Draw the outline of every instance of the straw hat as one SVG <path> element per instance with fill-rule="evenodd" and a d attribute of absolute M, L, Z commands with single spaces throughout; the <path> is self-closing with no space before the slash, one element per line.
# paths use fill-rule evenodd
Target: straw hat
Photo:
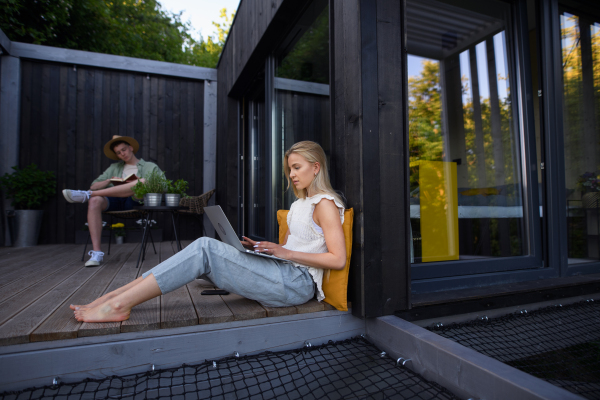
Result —
<path fill-rule="evenodd" d="M 105 144 L 104 149 L 104 154 L 109 158 L 113 160 L 119 160 L 118 156 L 115 153 L 111 148 L 112 144 L 119 141 L 123 141 L 127 143 L 133 147 L 133 153 L 136 154 L 139 148 L 139 144 L 134 138 L 125 136 L 114 135 L 112 139 Z"/>

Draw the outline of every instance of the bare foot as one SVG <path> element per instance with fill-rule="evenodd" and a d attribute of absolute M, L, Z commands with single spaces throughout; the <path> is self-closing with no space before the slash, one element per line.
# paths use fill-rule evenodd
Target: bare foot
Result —
<path fill-rule="evenodd" d="M 104 303 L 108 300 L 116 296 L 118 294 L 113 294 L 113 292 L 112 292 L 100 297 L 94 301 L 86 305 L 76 305 L 70 304 L 69 308 L 75 311 L 80 310 L 85 310 L 96 307 Z"/>
<path fill-rule="evenodd" d="M 117 322 L 127 320 L 130 315 L 130 309 L 125 309 L 106 302 L 106 303 L 87 309 L 81 309 L 74 311 L 75 317 L 78 321 L 87 322 Z"/>

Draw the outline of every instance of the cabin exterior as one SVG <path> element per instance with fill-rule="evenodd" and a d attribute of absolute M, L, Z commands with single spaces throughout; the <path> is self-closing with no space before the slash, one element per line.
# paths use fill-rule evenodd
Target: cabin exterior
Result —
<path fill-rule="evenodd" d="M 600 273 L 598 246 L 596 184 L 600 161 L 598 154 L 599 60 L 598 6 L 593 2 L 577 1 L 312 1 L 242 2 L 218 66 L 217 202 L 226 206 L 226 213 L 239 230 L 259 238 L 276 238 L 275 210 L 290 207 L 281 165 L 282 151 L 294 142 L 307 139 L 321 142 L 329 157 L 335 189 L 341 190 L 355 213 L 350 295 L 355 316 L 372 317 L 395 314 L 411 319 L 457 313 L 465 306 L 472 310 L 507 306 L 516 302 L 541 300 L 568 295 L 569 291 L 598 291 L 595 274 Z"/>
<path fill-rule="evenodd" d="M 414 358 L 413 370 L 465 397 L 505 398 L 516 393 L 561 398 L 565 393 L 538 379 L 460 347 L 418 327 L 466 314 L 471 317 L 506 312 L 526 304 L 567 300 L 600 292 L 600 9 L 595 1 L 575 0 L 242 0 L 216 70 L 15 43 L 0 32 L 0 175 L 33 162 L 56 173 L 59 189 L 86 185 L 108 165 L 100 145 L 114 134 L 128 134 L 142 140 L 142 158 L 157 162 L 170 176 L 189 180 L 193 195 L 215 188 L 214 204 L 220 204 L 237 232 L 256 239 L 277 240 L 276 210 L 288 208 L 293 200 L 282 172 L 283 151 L 299 140 L 319 141 L 327 154 L 334 188 L 340 190 L 355 213 L 349 288 L 350 312 L 325 310 L 315 313 L 136 332 L 61 340 L 0 346 L 1 386 L 12 388 L 44 384 L 62 365 L 53 361 L 58 354 L 70 361 L 68 379 L 136 372 L 151 366 L 170 366 L 231 354 L 295 348 L 308 339 L 314 344 L 364 334 L 393 357 Z M 57 198 L 46 205 L 40 244 L 72 244 L 86 217 Z M 202 235 L 202 223 L 188 221 L 181 225 L 181 238 L 187 242 Z M 3 217 L 0 242 L 9 245 L 7 221 Z M 167 241 L 174 236 L 168 224 L 163 222 Z M 27 372 L 31 376 L 17 383 L 14 377 Z M 83 348 L 91 354 L 87 361 L 78 355 Z M 10 209 L 10 201 L 4 197 L 3 212 Z"/>

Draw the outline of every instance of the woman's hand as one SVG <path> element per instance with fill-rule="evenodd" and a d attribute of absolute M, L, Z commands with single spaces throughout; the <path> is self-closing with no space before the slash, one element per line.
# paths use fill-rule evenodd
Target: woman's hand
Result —
<path fill-rule="evenodd" d="M 272 255 L 276 257 L 286 259 L 290 259 L 292 251 L 284 248 L 280 245 L 275 243 L 264 241 L 258 242 L 244 236 L 242 236 L 244 240 L 240 242 L 247 248 L 255 251 L 261 253 Z"/>

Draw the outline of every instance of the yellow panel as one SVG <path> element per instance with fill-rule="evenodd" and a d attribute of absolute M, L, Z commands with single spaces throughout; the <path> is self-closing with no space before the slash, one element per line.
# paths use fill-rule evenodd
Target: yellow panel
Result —
<path fill-rule="evenodd" d="M 457 186 L 457 172 L 456 163 L 452 162 L 430 161 L 419 161 L 420 208 L 420 220 L 422 244 L 422 262 L 428 262 L 454 260 L 459 259 Z"/>

